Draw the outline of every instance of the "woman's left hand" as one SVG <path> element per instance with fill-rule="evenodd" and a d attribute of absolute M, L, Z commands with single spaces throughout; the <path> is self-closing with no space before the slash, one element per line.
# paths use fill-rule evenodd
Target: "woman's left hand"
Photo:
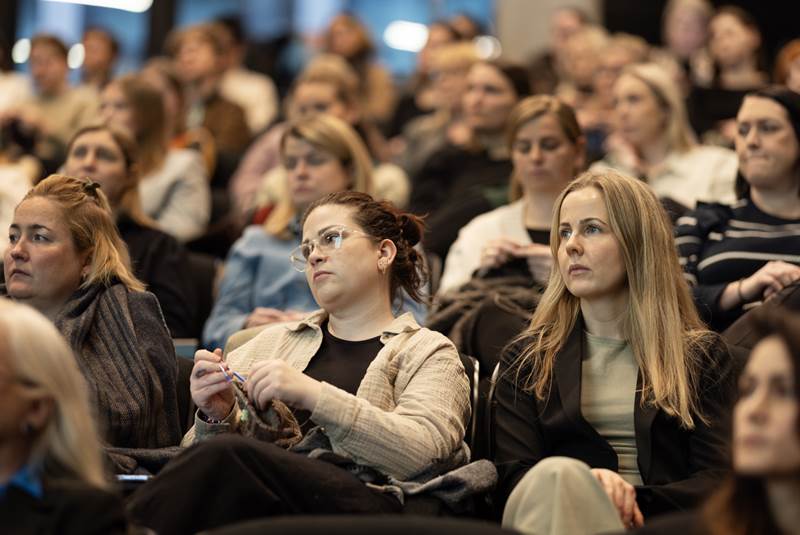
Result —
<path fill-rule="evenodd" d="M 518 257 L 525 257 L 527 261 L 529 269 L 535 281 L 542 284 L 546 284 L 549 278 L 553 262 L 553 258 L 550 247 L 546 245 L 533 243 L 519 248 L 514 254 Z"/>
<path fill-rule="evenodd" d="M 312 411 L 316 405 L 320 395 L 322 384 L 318 381 L 304 374 L 281 360 L 269 360 L 258 362 L 252 366 L 244 386 L 249 398 L 258 408 L 263 409 L 271 399 L 277 399 L 292 407 L 305 410 Z"/>
<path fill-rule="evenodd" d="M 644 519 L 636 501 L 636 494 L 635 487 L 626 481 L 617 473 L 610 470 L 594 468 L 590 470 L 601 485 L 617 509 L 621 520 L 626 529 L 633 529 L 642 527 L 644 524 Z"/>

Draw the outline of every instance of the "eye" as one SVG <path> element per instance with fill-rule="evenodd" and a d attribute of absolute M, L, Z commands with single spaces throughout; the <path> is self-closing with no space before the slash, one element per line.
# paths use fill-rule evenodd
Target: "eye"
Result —
<path fill-rule="evenodd" d="M 329 230 L 324 233 L 320 242 L 326 246 L 331 246 L 338 249 L 341 243 L 342 236 L 342 232 L 339 230 Z"/>
<path fill-rule="evenodd" d="M 514 144 L 514 150 L 522 154 L 527 154 L 530 150 L 532 145 L 530 141 L 524 140 L 517 140 Z"/>
<path fill-rule="evenodd" d="M 73 150 L 71 156 L 81 158 L 85 156 L 87 152 L 87 148 L 84 146 L 76 146 Z"/>
<path fill-rule="evenodd" d="M 296 168 L 298 161 L 298 159 L 294 157 L 286 157 L 284 160 L 284 167 L 288 170 L 292 170 Z"/>
<path fill-rule="evenodd" d="M 559 230 L 559 235 L 560 239 L 567 239 L 569 238 L 571 234 L 571 230 L 569 229 L 564 228 Z"/>
<path fill-rule="evenodd" d="M 48 237 L 40 233 L 36 233 L 33 237 L 33 241 L 38 242 L 43 242 L 50 241 Z"/>
<path fill-rule="evenodd" d="M 745 398 L 751 394 L 752 394 L 755 389 L 755 381 L 750 377 L 744 377 L 739 381 L 738 388 L 738 394 L 740 398 Z"/>
<path fill-rule="evenodd" d="M 307 159 L 307 163 L 312 166 L 318 166 L 323 164 L 327 162 L 328 158 L 321 154 L 311 154 Z"/>
<path fill-rule="evenodd" d="M 301 254 L 304 259 L 308 260 L 312 250 L 312 248 L 310 244 L 307 243 L 302 245 L 301 244 L 300 251 Z"/>
<path fill-rule="evenodd" d="M 737 128 L 737 132 L 739 136 L 744 137 L 746 137 L 749 132 L 750 128 L 750 125 L 746 123 L 740 123 Z"/>
<path fill-rule="evenodd" d="M 558 149 L 561 145 L 560 141 L 556 139 L 550 138 L 546 138 L 541 141 L 540 145 L 543 150 L 549 151 L 553 151 Z"/>
<path fill-rule="evenodd" d="M 19 238 L 20 237 L 16 234 L 10 233 L 9 236 L 9 243 L 13 244 L 17 242 Z"/>
<path fill-rule="evenodd" d="M 588 234 L 595 234 L 601 232 L 601 228 L 599 226 L 592 224 L 588 224 L 585 228 L 585 233 Z"/>

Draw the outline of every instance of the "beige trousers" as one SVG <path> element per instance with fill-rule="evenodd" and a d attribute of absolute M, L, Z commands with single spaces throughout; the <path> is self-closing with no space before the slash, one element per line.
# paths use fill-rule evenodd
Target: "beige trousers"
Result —
<path fill-rule="evenodd" d="M 586 464 L 579 460 L 565 457 L 549 457 L 536 464 L 520 481 L 511 493 L 504 510 L 502 524 L 504 528 L 510 528 L 529 535 L 590 535 L 611 531 L 623 531 L 624 527 L 615 506 Z"/>

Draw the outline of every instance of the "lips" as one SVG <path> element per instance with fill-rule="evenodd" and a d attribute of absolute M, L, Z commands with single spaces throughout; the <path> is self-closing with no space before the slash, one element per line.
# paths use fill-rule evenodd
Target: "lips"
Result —
<path fill-rule="evenodd" d="M 9 278 L 14 277 L 12 276 L 19 275 L 30 276 L 30 274 L 20 269 L 16 268 L 12 269 L 9 275 Z"/>
<path fill-rule="evenodd" d="M 574 264 L 569 267 L 568 272 L 570 275 L 584 273 L 590 271 L 589 268 L 579 264 Z"/>
<path fill-rule="evenodd" d="M 330 275 L 332 273 L 325 271 L 318 271 L 314 273 L 313 277 L 313 281 L 317 281 L 318 279 L 319 278 L 326 275 Z"/>

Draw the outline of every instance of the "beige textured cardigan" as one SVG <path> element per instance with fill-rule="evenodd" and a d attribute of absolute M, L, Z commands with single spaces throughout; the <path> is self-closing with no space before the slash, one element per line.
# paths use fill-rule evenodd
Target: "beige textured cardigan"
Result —
<path fill-rule="evenodd" d="M 447 459 L 462 446 L 466 424 L 470 414 L 469 383 L 455 347 L 444 335 L 419 326 L 409 312 L 393 320 L 380 339 L 384 346 L 369 366 L 355 396 L 324 382 L 318 402 L 312 412 L 311 419 L 323 428 L 335 452 L 401 480 L 407 479 L 438 461 Z M 251 340 L 230 353 L 227 358 L 231 369 L 246 375 L 253 363 L 265 359 L 281 358 L 298 370 L 304 370 L 320 347 L 323 337 L 320 325 L 328 315 L 320 309 L 301 321 L 269 326 Z M 220 424 L 209 424 L 196 417 L 194 426 L 184 438 L 184 445 L 221 432 L 236 431 L 239 416 L 237 408 Z"/>

